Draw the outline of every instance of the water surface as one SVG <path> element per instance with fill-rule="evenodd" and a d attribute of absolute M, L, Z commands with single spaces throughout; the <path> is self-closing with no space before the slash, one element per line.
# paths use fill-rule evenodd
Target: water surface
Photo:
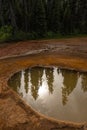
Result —
<path fill-rule="evenodd" d="M 22 71 L 15 74 L 14 74 L 8 82 L 8 83 L 15 91 L 19 93 L 21 97 L 25 100 L 27 104 L 31 105 L 34 109 L 41 113 L 53 118 L 61 120 L 71 121 L 80 122 L 87 121 L 87 73 L 81 73 L 74 71 L 67 70 L 56 68 L 57 67 L 52 68 L 34 67 L 26 70 L 22 70 Z"/>

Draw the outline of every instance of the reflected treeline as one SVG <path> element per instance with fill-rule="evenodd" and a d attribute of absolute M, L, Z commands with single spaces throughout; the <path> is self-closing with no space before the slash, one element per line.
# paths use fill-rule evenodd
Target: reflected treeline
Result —
<path fill-rule="evenodd" d="M 21 86 L 20 82 L 21 76 L 21 72 L 17 72 L 19 73 L 14 74 L 14 76 L 12 76 L 10 80 L 8 82 L 9 84 L 13 89 L 14 90 L 17 92 L 18 92 L 18 90 Z"/>
<path fill-rule="evenodd" d="M 28 93 L 28 85 L 29 77 L 28 79 L 29 75 L 28 70 L 25 70 L 24 76 L 25 88 L 26 93 Z"/>
<path fill-rule="evenodd" d="M 77 83 L 78 77 L 78 76 L 77 72 L 73 72 L 68 70 L 62 70 L 61 72 L 64 78 L 62 90 L 62 102 L 64 106 L 66 103 L 67 103 L 69 94 L 75 89 Z"/>
<path fill-rule="evenodd" d="M 42 84 L 42 81 L 43 69 L 39 68 L 33 68 L 31 69 L 30 69 L 31 83 L 32 84 L 31 91 L 32 95 L 36 101 L 37 97 L 38 99 L 38 92 L 39 88 Z"/>
<path fill-rule="evenodd" d="M 53 68 L 46 68 L 45 70 L 46 74 L 47 82 L 50 94 L 51 93 L 52 94 L 54 89 L 53 88 L 54 77 L 53 72 L 54 72 Z"/>
<path fill-rule="evenodd" d="M 87 74 L 86 73 L 81 75 L 82 79 L 82 89 L 85 93 L 87 90 Z"/>
<path fill-rule="evenodd" d="M 53 94 L 54 92 L 54 85 L 55 81 L 54 76 L 54 69 L 56 70 L 57 74 L 56 76 L 58 76 L 61 72 L 62 76 L 61 82 L 63 78 L 63 82 L 61 83 L 62 93 L 62 104 L 65 105 L 67 103 L 69 96 L 73 91 L 77 85 L 78 81 L 78 73 L 74 71 L 64 70 L 61 69 L 61 70 L 53 68 L 34 67 L 33 68 L 25 70 L 24 73 L 20 72 L 11 77 L 11 78 L 8 83 L 9 83 L 9 84 L 13 89 L 19 93 L 20 92 L 19 90 L 21 89 L 21 93 L 25 95 L 29 93 L 30 93 L 35 100 L 38 98 L 39 94 L 39 90 L 42 86 L 44 81 L 45 83 L 46 81 L 47 87 L 48 89 L 50 94 Z M 81 87 L 84 93 L 85 92 L 87 91 L 87 74 L 85 73 L 86 74 L 81 74 Z M 56 77 L 56 79 L 59 78 L 57 77 Z M 25 89 L 25 93 L 24 91 Z M 25 81 L 22 81 L 23 80 Z"/>

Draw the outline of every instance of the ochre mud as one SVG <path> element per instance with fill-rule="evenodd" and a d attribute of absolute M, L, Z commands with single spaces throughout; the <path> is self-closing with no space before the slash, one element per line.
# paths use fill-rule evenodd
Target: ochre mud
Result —
<path fill-rule="evenodd" d="M 12 43 L 0 45 L 0 130 L 87 130 L 87 122 L 77 123 L 61 121 L 55 120 L 44 116 L 34 110 L 29 106 L 21 99 L 17 93 L 10 89 L 7 83 L 8 79 L 16 72 L 22 69 L 24 69 L 28 67 L 37 66 L 57 66 L 65 68 L 78 70 L 81 71 L 87 71 L 87 38 L 74 38 L 69 39 L 52 40 L 34 41 L 28 41 L 24 42 Z"/>

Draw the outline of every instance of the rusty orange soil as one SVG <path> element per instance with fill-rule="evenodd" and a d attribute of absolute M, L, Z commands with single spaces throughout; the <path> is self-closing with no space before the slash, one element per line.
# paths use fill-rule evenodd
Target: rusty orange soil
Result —
<path fill-rule="evenodd" d="M 87 130 L 87 122 L 77 123 L 61 121 L 52 119 L 44 116 L 34 110 L 29 106 L 21 99 L 17 93 L 10 89 L 7 83 L 8 79 L 16 72 L 22 69 L 34 66 L 57 66 L 69 69 L 74 69 L 80 71 L 87 71 L 87 38 L 85 37 L 81 38 L 72 38 L 68 39 L 52 40 L 32 41 L 21 42 L 15 43 L 6 43 L 0 44 L 0 130 Z"/>

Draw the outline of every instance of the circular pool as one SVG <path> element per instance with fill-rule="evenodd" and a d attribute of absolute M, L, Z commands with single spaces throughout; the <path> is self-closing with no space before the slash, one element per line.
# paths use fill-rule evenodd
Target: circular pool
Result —
<path fill-rule="evenodd" d="M 87 73 L 82 73 L 72 70 L 60 69 L 56 67 L 51 67 L 53 68 L 47 67 L 34 67 L 24 70 L 21 71 L 15 74 L 10 78 L 8 82 L 9 86 L 19 94 L 25 101 L 28 104 L 37 111 L 47 116 L 52 117 L 59 120 L 64 120 L 68 121 L 81 122 L 87 121 Z"/>

